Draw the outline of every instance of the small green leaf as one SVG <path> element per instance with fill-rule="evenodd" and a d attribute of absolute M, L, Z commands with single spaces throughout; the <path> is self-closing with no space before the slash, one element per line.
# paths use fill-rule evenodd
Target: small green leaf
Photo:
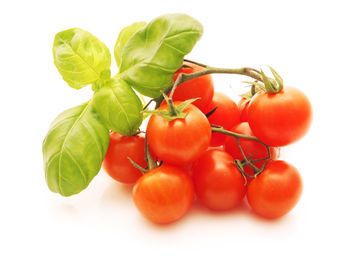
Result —
<path fill-rule="evenodd" d="M 142 122 L 143 117 L 141 112 L 143 108 L 140 99 L 129 85 L 128 83 L 118 78 L 116 78 L 104 83 L 95 93 L 93 97 L 93 106 L 102 121 L 107 128 L 126 136 L 134 135 L 137 131 Z"/>
<path fill-rule="evenodd" d="M 246 99 L 248 102 L 252 97 L 251 91 L 249 91 L 247 92 L 239 95 L 239 96 Z"/>
<path fill-rule="evenodd" d="M 68 196 L 79 193 L 88 186 L 90 182 L 99 171 L 106 153 L 109 142 L 109 132 L 98 120 L 95 113 L 92 110 L 91 103 L 89 102 L 64 111 L 53 122 L 43 142 L 43 151 L 45 174 L 47 183 L 50 190 L 64 196 Z"/>
<path fill-rule="evenodd" d="M 281 76 L 271 67 L 269 67 L 271 71 L 274 76 L 276 81 L 278 84 L 278 88 L 280 91 L 283 87 L 283 80 Z"/>
<path fill-rule="evenodd" d="M 182 113 L 188 105 L 193 103 L 195 101 L 201 98 L 192 98 L 194 99 L 189 99 L 183 102 L 177 106 L 176 107 L 176 111 L 177 109 L 178 113 Z"/>
<path fill-rule="evenodd" d="M 65 81 L 74 89 L 79 89 L 93 83 L 99 79 L 106 79 L 110 77 L 110 73 L 111 57 L 108 48 L 97 38 L 87 31 L 78 28 L 74 28 L 57 33 L 54 40 L 53 49 L 54 63 Z"/>
<path fill-rule="evenodd" d="M 122 54 L 124 47 L 131 36 L 136 32 L 147 24 L 147 23 L 143 21 L 141 22 L 137 22 L 130 25 L 121 30 L 120 32 L 114 48 L 114 54 L 116 62 L 118 67 L 120 67 Z"/>
<path fill-rule="evenodd" d="M 142 94 L 151 97 L 160 97 L 160 91 L 165 89 L 173 83 L 173 75 L 181 66 L 185 55 L 189 53 L 200 38 L 202 34 L 203 29 L 201 24 L 190 16 L 183 14 L 169 14 L 158 17 L 134 34 L 127 42 L 123 50 L 119 75 L 134 88 Z"/>

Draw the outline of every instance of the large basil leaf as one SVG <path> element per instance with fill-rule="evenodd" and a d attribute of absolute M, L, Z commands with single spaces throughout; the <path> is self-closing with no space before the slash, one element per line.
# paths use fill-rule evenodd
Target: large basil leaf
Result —
<path fill-rule="evenodd" d="M 132 35 L 147 24 L 147 23 L 143 21 L 141 22 L 137 22 L 130 25 L 126 27 L 120 32 L 116 43 L 114 49 L 114 53 L 116 62 L 119 68 L 121 63 L 121 58 L 124 47 L 127 42 Z"/>
<path fill-rule="evenodd" d="M 97 38 L 87 31 L 78 28 L 74 28 L 57 33 L 54 40 L 53 50 L 54 62 L 58 70 L 64 79 L 72 88 L 79 89 L 94 82 L 99 79 L 105 79 L 110 77 L 111 56 L 107 47 Z"/>
<path fill-rule="evenodd" d="M 51 191 L 59 193 L 64 196 L 68 196 L 79 193 L 88 186 L 90 182 L 99 171 L 106 153 L 109 142 L 109 132 L 98 120 L 95 113 L 92 110 L 92 103 L 88 102 L 76 107 L 71 108 L 65 111 L 58 116 L 51 125 L 50 129 L 44 140 L 43 147 L 44 164 L 47 183 Z"/>
<path fill-rule="evenodd" d="M 93 106 L 102 121 L 107 128 L 127 136 L 134 135 L 141 124 L 143 119 L 141 112 L 143 107 L 140 100 L 128 83 L 119 78 L 115 78 L 108 81 L 95 91 L 93 98 Z"/>
<path fill-rule="evenodd" d="M 173 74 L 181 66 L 184 56 L 190 52 L 201 36 L 203 29 L 201 24 L 190 16 L 182 14 L 170 14 L 156 18 L 143 28 L 135 33 L 127 42 L 123 50 L 119 76 L 141 93 L 150 97 L 156 97 L 160 96 L 160 90 L 163 90 L 171 85 L 173 81 Z"/>

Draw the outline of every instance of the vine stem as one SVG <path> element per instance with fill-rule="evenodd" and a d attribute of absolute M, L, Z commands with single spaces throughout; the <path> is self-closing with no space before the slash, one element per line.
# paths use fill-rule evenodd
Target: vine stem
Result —
<path fill-rule="evenodd" d="M 166 95 L 171 91 L 169 98 L 172 98 L 173 93 L 177 86 L 185 82 L 205 75 L 212 74 L 234 74 L 247 76 L 252 78 L 263 83 L 263 79 L 260 71 L 253 68 L 248 67 L 236 68 L 230 69 L 232 68 L 224 68 L 212 67 L 207 65 L 192 61 L 188 60 L 183 60 L 185 61 L 193 63 L 203 67 L 203 70 L 196 72 L 186 74 L 184 73 L 180 73 L 177 78 L 174 84 L 163 91 Z M 161 96 L 151 100 L 156 102 L 156 109 L 160 106 L 164 98 Z"/>
<path fill-rule="evenodd" d="M 212 132 L 217 132 L 231 136 L 232 136 L 239 139 L 247 139 L 255 141 L 262 144 L 266 147 L 270 147 L 259 140 L 259 139 L 253 136 L 246 135 L 242 134 L 240 134 L 230 131 L 224 129 L 224 128 L 217 126 L 212 126 Z"/>
<path fill-rule="evenodd" d="M 270 159 L 271 155 L 270 150 L 270 146 L 269 146 L 262 142 L 257 138 L 256 137 L 242 134 L 240 134 L 230 131 L 226 130 L 222 127 L 214 125 L 211 125 L 212 132 L 217 132 L 234 137 L 236 140 L 238 146 L 243 157 L 243 161 L 241 163 L 239 160 L 235 160 L 235 164 L 240 171 L 243 176 L 246 177 L 250 177 L 244 170 L 243 167 L 247 165 L 251 167 L 254 171 L 254 176 L 251 176 L 255 177 L 261 173 L 264 169 L 266 165 L 266 162 Z M 246 139 L 255 141 L 265 146 L 267 150 L 268 154 L 268 157 L 263 159 L 255 160 L 251 160 L 251 156 L 246 157 L 246 156 L 242 148 L 239 139 Z M 260 161 L 261 160 L 265 160 L 264 164 L 263 165 L 260 169 L 254 165 L 254 162 Z"/>

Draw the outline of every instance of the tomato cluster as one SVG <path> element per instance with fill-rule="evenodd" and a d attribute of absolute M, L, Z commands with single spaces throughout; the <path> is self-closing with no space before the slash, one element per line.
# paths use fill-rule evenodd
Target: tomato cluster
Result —
<path fill-rule="evenodd" d="M 284 161 L 278 159 L 278 148 L 295 142 L 305 134 L 311 124 L 311 106 L 305 95 L 297 89 L 285 87 L 274 95 L 261 90 L 256 93 L 251 100 L 242 99 L 238 105 L 225 94 L 214 92 L 213 83 L 210 75 L 206 75 L 181 84 L 177 87 L 172 97 L 174 109 L 181 108 L 179 117 L 166 118 L 160 114 L 153 114 L 149 119 L 146 132 L 150 153 L 161 165 L 154 168 L 147 163 L 144 157 L 148 148 L 143 135 L 127 137 L 114 133 L 110 134 L 110 145 L 104 161 L 104 167 L 108 174 L 119 182 L 134 184 L 133 197 L 135 205 L 144 216 L 155 223 L 170 223 L 182 217 L 190 208 L 192 203 L 196 198 L 207 207 L 214 210 L 226 210 L 235 208 L 246 196 L 248 203 L 254 212 L 266 218 L 276 218 L 285 215 L 297 204 L 302 191 L 302 183 L 300 175 L 296 168 Z M 202 70 L 198 65 L 187 63 L 174 75 L 175 80 L 180 73 L 188 74 Z M 199 97 L 200 99 L 182 109 L 183 101 Z M 151 168 L 143 174 L 131 164 L 130 159 L 144 169 Z M 159 107 L 159 112 L 167 112 L 168 106 L 166 102 Z M 221 133 L 211 127 L 219 127 L 228 132 Z"/>

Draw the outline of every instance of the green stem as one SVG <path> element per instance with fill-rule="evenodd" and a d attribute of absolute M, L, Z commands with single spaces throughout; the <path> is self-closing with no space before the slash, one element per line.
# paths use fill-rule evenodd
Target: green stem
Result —
<path fill-rule="evenodd" d="M 145 140 L 145 159 L 148 165 L 148 171 L 150 171 L 155 168 L 157 167 L 157 165 L 155 161 L 154 161 L 152 156 L 150 152 L 149 145 L 147 139 L 147 135 L 146 133 Z"/>
<path fill-rule="evenodd" d="M 256 137 L 242 134 L 235 133 L 231 131 L 225 130 L 224 128 L 220 127 L 212 127 L 212 132 L 217 132 L 231 136 L 235 137 L 236 138 L 243 139 L 247 139 L 255 141 L 260 143 L 264 145 L 264 146 L 268 146 L 262 142 L 257 138 Z"/>
<path fill-rule="evenodd" d="M 173 86 L 168 87 L 164 92 L 164 93 L 169 94 L 167 93 L 171 92 L 170 96 L 169 96 L 171 99 L 177 86 L 189 80 L 191 80 L 205 75 L 212 74 L 235 74 L 247 76 L 252 78 L 256 80 L 257 81 L 263 82 L 263 78 L 262 77 L 260 71 L 257 70 L 249 67 L 245 67 L 233 69 L 227 68 L 220 68 L 208 66 L 197 62 L 195 62 L 188 60 L 184 60 L 195 64 L 196 64 L 203 67 L 203 70 L 200 71 L 187 74 L 183 73 L 179 74 Z M 156 102 L 156 108 L 158 108 L 161 104 L 163 100 L 163 96 L 161 96 L 152 100 Z"/>

